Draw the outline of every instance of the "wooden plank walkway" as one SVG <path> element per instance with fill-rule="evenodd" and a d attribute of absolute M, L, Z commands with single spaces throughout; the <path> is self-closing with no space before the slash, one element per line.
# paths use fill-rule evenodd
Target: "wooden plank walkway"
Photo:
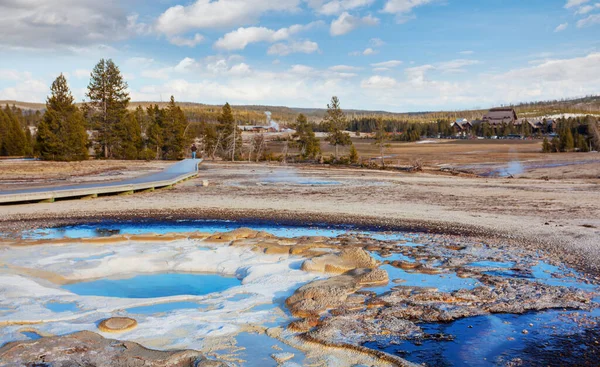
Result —
<path fill-rule="evenodd" d="M 25 189 L 0 191 L 0 204 L 12 204 L 28 202 L 52 202 L 58 199 L 97 197 L 98 195 L 117 194 L 128 194 L 138 191 L 151 190 L 173 186 L 177 183 L 197 176 L 198 172 L 198 167 L 202 160 L 200 159 L 186 159 L 171 166 L 160 172 L 125 180 L 99 183 L 82 184 L 52 187 L 45 187 Z"/>

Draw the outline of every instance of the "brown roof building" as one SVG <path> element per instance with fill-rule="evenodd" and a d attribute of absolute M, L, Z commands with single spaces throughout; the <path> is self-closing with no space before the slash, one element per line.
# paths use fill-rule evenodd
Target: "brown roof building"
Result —
<path fill-rule="evenodd" d="M 516 112 L 513 108 L 492 108 L 488 113 L 483 116 L 483 122 L 487 122 L 491 125 L 514 124 L 518 120 Z"/>

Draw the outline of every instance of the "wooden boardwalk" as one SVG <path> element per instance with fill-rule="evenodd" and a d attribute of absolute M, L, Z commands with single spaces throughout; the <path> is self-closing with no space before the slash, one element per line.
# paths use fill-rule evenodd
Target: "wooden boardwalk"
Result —
<path fill-rule="evenodd" d="M 93 198 L 99 195 L 118 194 L 127 194 L 142 191 L 152 190 L 160 188 L 171 187 L 177 183 L 197 176 L 198 172 L 198 167 L 202 160 L 200 159 L 187 159 L 172 165 L 161 172 L 156 173 L 125 180 L 97 183 L 35 188 L 15 190 L 0 191 L 0 204 L 12 204 L 32 202 L 52 202 L 58 199 L 83 198 Z"/>

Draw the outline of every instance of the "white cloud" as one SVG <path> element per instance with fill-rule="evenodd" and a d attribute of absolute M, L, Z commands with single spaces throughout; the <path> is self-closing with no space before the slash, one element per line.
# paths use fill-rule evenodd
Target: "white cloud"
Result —
<path fill-rule="evenodd" d="M 0 99 L 7 100 L 14 100 L 30 102 L 44 101 L 49 93 L 49 84 L 34 78 L 30 72 L 23 72 L 7 69 L 0 69 L 0 80 L 9 81 L 15 84 L 11 86 L 7 86 L 0 90 Z M 3 83 L 3 85 L 7 85 L 7 83 Z"/>
<path fill-rule="evenodd" d="M 357 51 L 351 52 L 350 51 L 349 56 L 361 56 L 359 55 L 367 56 L 376 54 L 380 51 L 374 49 L 370 47 L 369 47 L 361 51 Z"/>
<path fill-rule="evenodd" d="M 371 55 L 378 53 L 379 52 L 371 48 L 367 48 L 361 53 L 366 56 Z"/>
<path fill-rule="evenodd" d="M 385 45 L 386 43 L 382 40 L 379 38 L 372 38 L 371 40 L 370 38 L 369 44 L 373 47 L 381 47 Z"/>
<path fill-rule="evenodd" d="M 324 2 L 322 1 L 316 1 L 312 0 L 314 1 L 309 1 L 309 5 L 318 13 L 324 15 L 337 15 L 343 12 L 360 8 L 369 6 L 374 3 L 375 0 L 336 0 Z"/>
<path fill-rule="evenodd" d="M 415 8 L 432 2 L 435 0 L 388 0 L 385 5 L 383 11 L 389 13 L 409 13 Z"/>
<path fill-rule="evenodd" d="M 402 61 L 398 60 L 392 60 L 388 61 L 376 63 L 370 65 L 376 68 L 391 68 L 396 67 L 402 64 Z"/>
<path fill-rule="evenodd" d="M 437 69 L 443 72 L 454 73 L 461 72 L 465 71 L 464 67 L 470 66 L 472 65 L 476 65 L 480 63 L 478 60 L 462 59 L 455 59 L 457 60 L 452 60 L 440 63 L 436 65 L 436 69 Z"/>
<path fill-rule="evenodd" d="M 288 12 L 296 10 L 301 0 L 255 0 L 251 1 L 233 0 L 196 0 L 193 4 L 185 6 L 181 5 L 172 6 L 159 16 L 156 26 L 158 31 L 169 35 L 180 34 L 195 29 L 206 29 L 232 27 L 247 25 L 256 23 L 262 14 L 269 12 Z"/>
<path fill-rule="evenodd" d="M 114 0 L 101 1 L 83 0 L 58 0 L 54 1 L 38 0 L 11 0 L 0 2 L 0 45 L 37 49 L 55 49 L 59 47 L 80 47 L 118 41 L 134 35 L 147 33 L 150 29 L 147 25 L 137 22 L 138 18 L 137 14 L 127 14 L 118 1 Z"/>
<path fill-rule="evenodd" d="M 474 51 L 470 50 L 467 50 L 459 52 L 459 54 L 466 55 L 470 55 L 474 54 Z"/>
<path fill-rule="evenodd" d="M 315 26 L 322 24 L 322 22 L 314 22 L 306 25 L 293 25 L 289 27 L 276 30 L 269 29 L 264 27 L 253 27 L 245 28 L 241 27 L 234 31 L 228 33 L 216 41 L 215 47 L 219 49 L 230 50 L 241 50 L 251 43 L 264 42 L 273 43 L 289 39 L 291 36 L 314 27 Z"/>
<path fill-rule="evenodd" d="M 349 72 L 361 70 L 361 68 L 360 67 L 345 65 L 336 65 L 328 68 L 330 70 L 338 72 Z"/>
<path fill-rule="evenodd" d="M 366 79 L 361 82 L 361 87 L 367 89 L 388 89 L 392 88 L 397 85 L 397 81 L 393 78 L 376 75 Z"/>
<path fill-rule="evenodd" d="M 425 74 L 431 70 L 435 69 L 435 67 L 427 64 L 427 65 L 418 66 L 405 69 L 405 74 L 409 83 L 416 85 L 420 85 L 424 84 L 425 80 Z"/>
<path fill-rule="evenodd" d="M 590 1 L 591 0 L 568 0 L 564 7 L 567 9 L 580 6 Z"/>
<path fill-rule="evenodd" d="M 361 18 L 352 16 L 348 12 L 344 12 L 336 19 L 332 21 L 330 28 L 330 34 L 333 36 L 338 36 L 346 34 L 361 26 L 374 26 L 379 24 L 379 19 L 370 15 Z"/>
<path fill-rule="evenodd" d="M 584 15 L 590 13 L 590 12 L 600 8 L 600 3 L 594 3 L 596 4 L 583 6 L 578 9 L 575 14 L 580 15 Z"/>
<path fill-rule="evenodd" d="M 567 29 L 568 25 L 568 23 L 563 23 L 559 25 L 555 28 L 554 32 L 561 32 Z"/>
<path fill-rule="evenodd" d="M 285 56 L 294 53 L 301 53 L 310 54 L 319 51 L 319 47 L 317 43 L 309 40 L 303 41 L 296 41 L 288 43 L 278 43 L 273 45 L 268 49 L 267 53 L 270 55 L 276 55 Z"/>
<path fill-rule="evenodd" d="M 170 43 L 175 45 L 180 46 L 194 47 L 199 44 L 203 42 L 205 38 L 200 34 L 196 33 L 192 39 L 188 38 L 177 36 L 170 37 L 169 40 Z"/>
<path fill-rule="evenodd" d="M 578 28 L 582 28 L 592 26 L 598 24 L 600 24 L 600 14 L 592 14 L 585 18 L 580 20 L 576 23 Z"/>

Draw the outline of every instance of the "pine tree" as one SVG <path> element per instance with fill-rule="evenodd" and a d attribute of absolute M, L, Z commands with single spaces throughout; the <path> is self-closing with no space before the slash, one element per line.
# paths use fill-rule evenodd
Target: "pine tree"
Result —
<path fill-rule="evenodd" d="M 172 95 L 170 101 L 164 110 L 163 131 L 163 155 L 165 159 L 171 159 L 171 160 L 183 158 L 185 146 L 184 132 L 187 124 L 187 120 L 182 110 L 175 103 L 174 97 Z"/>
<path fill-rule="evenodd" d="M 564 130 L 560 135 L 560 150 L 564 152 L 569 152 L 573 150 L 575 145 L 574 144 L 574 138 L 570 128 L 566 127 Z"/>
<path fill-rule="evenodd" d="M 84 160 L 88 158 L 87 149 L 88 138 L 85 126 L 85 121 L 81 112 L 74 103 L 74 99 L 69 88 L 65 77 L 61 74 L 53 83 L 51 87 L 51 96 L 47 99 L 45 112 L 43 118 L 38 127 L 37 140 L 37 149 L 42 159 L 47 160 L 56 160 L 65 161 Z"/>
<path fill-rule="evenodd" d="M 162 154 L 163 138 L 162 128 L 163 122 L 163 112 L 159 108 L 157 104 L 153 106 L 149 106 L 146 111 L 148 120 L 148 126 L 145 138 L 145 143 L 146 147 L 143 154 L 144 158 L 148 160 L 155 159 L 160 159 Z"/>
<path fill-rule="evenodd" d="M 339 155 L 338 148 L 340 146 L 352 145 L 350 134 L 343 132 L 347 125 L 346 118 L 340 106 L 339 99 L 335 96 L 333 96 L 330 104 L 327 105 L 327 112 L 324 121 L 324 123 L 328 131 L 327 142 L 335 147 L 335 159 L 337 160 Z"/>
<path fill-rule="evenodd" d="M 549 153 L 552 152 L 552 146 L 548 140 L 548 139 L 546 136 L 543 141 L 542 147 L 542 151 L 545 153 Z"/>
<path fill-rule="evenodd" d="M 26 137 L 18 118 L 10 107 L 6 105 L 2 114 L 2 118 L 3 122 L 0 124 L 3 126 L 0 131 L 3 137 L 2 140 L 2 145 L 0 148 L 0 155 L 9 156 L 22 156 L 26 154 Z"/>
<path fill-rule="evenodd" d="M 359 159 L 359 156 L 354 144 L 351 144 L 349 155 L 350 162 L 354 164 L 358 163 Z"/>
<path fill-rule="evenodd" d="M 227 102 L 222 108 L 222 112 L 218 119 L 220 125 L 220 129 L 223 137 L 222 142 L 222 146 L 225 159 L 230 159 L 234 161 L 240 157 L 242 149 L 242 138 L 240 129 L 237 125 L 230 105 Z"/>
<path fill-rule="evenodd" d="M 296 144 L 299 148 L 301 157 L 305 159 L 308 158 L 314 158 L 321 153 L 320 143 L 313 130 L 311 125 L 309 124 L 305 115 L 299 114 L 296 121 L 296 131 L 292 137 L 296 140 Z"/>
<path fill-rule="evenodd" d="M 91 121 L 91 126 L 98 131 L 97 142 L 97 149 L 98 155 L 107 158 L 113 158 L 115 155 L 113 151 L 123 144 L 123 141 L 136 140 L 131 137 L 124 134 L 129 130 L 119 124 L 126 124 L 127 109 L 130 99 L 127 90 L 128 87 L 121 74 L 119 69 L 111 59 L 107 60 L 101 59 L 92 71 L 91 78 L 86 96 L 90 99 L 90 103 L 88 107 L 88 117 Z M 125 145 L 129 145 L 128 141 Z"/>

